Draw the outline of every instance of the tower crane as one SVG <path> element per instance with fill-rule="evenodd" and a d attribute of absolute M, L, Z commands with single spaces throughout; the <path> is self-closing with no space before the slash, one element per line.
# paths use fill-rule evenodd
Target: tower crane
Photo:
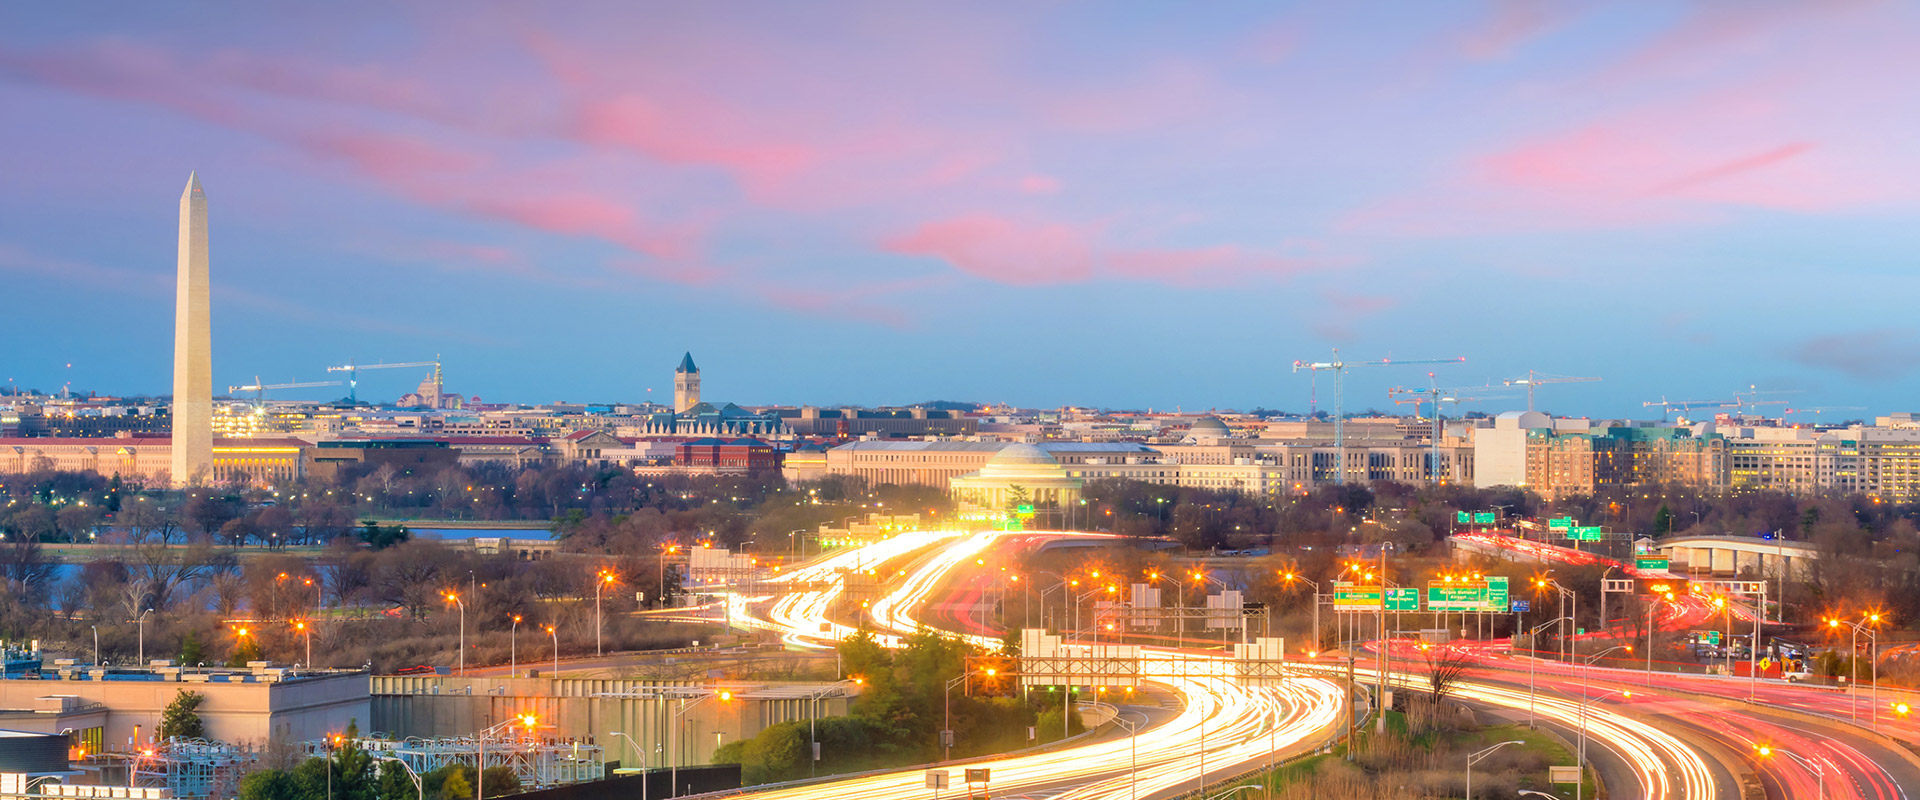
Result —
<path fill-rule="evenodd" d="M 1340 359 L 1338 347 L 1332 349 L 1332 361 L 1316 362 L 1297 360 L 1293 363 L 1293 372 L 1307 370 L 1316 375 L 1321 371 L 1331 371 L 1334 376 L 1336 453 L 1335 464 L 1336 469 L 1335 484 L 1344 484 L 1345 473 L 1344 424 L 1344 375 L 1350 368 L 1423 364 L 1441 364 L 1464 363 L 1466 358 L 1399 360 L 1385 359 L 1373 361 L 1345 362 Z"/>
<path fill-rule="evenodd" d="M 1552 375 L 1529 370 L 1524 377 L 1503 381 L 1505 386 L 1526 386 L 1528 400 L 1527 411 L 1535 411 L 1535 390 L 1538 386 L 1551 384 L 1597 382 L 1602 381 L 1601 377 L 1575 377 Z"/>
<path fill-rule="evenodd" d="M 255 382 L 249 385 L 235 386 L 229 386 L 228 393 L 243 392 L 256 392 L 256 405 L 264 405 L 266 391 L 288 389 L 342 385 L 340 381 L 300 382 L 266 385 L 257 375 Z"/>
<path fill-rule="evenodd" d="M 1788 408 L 1783 410 L 1783 416 L 1801 413 L 1811 413 L 1815 415 L 1817 421 L 1822 412 L 1831 411 L 1863 411 L 1868 409 L 1863 406 L 1823 406 L 1819 407 Z"/>
<path fill-rule="evenodd" d="M 1657 401 L 1643 401 L 1643 408 L 1659 406 L 1663 411 L 1662 421 L 1666 421 L 1666 415 L 1675 410 L 1680 410 L 1683 414 L 1690 413 L 1693 408 L 1729 408 L 1737 401 L 1723 400 L 1699 401 L 1695 400 L 1669 401 L 1664 396 Z"/>
<path fill-rule="evenodd" d="M 1427 376 L 1430 382 L 1429 387 L 1400 388 L 1396 387 L 1388 389 L 1388 395 L 1396 405 L 1408 403 L 1415 404 L 1417 418 L 1421 402 L 1433 402 L 1432 431 L 1430 435 L 1430 463 L 1429 470 L 1430 480 L 1436 485 L 1439 481 L 1439 469 L 1438 444 L 1441 437 L 1442 416 L 1438 409 L 1441 402 L 1452 402 L 1456 407 L 1461 402 L 1475 401 L 1482 398 L 1461 396 L 1463 392 L 1494 388 L 1489 386 L 1474 387 L 1438 388 L 1435 373 L 1429 372 Z"/>
<path fill-rule="evenodd" d="M 1747 392 L 1734 392 L 1734 400 L 1728 407 L 1738 411 L 1751 407 L 1766 405 L 1787 405 L 1787 400 L 1761 400 L 1751 399 L 1761 395 L 1780 394 L 1797 394 L 1801 390 L 1758 390 L 1755 385 L 1750 384 Z"/>
<path fill-rule="evenodd" d="M 345 372 L 347 376 L 347 384 L 349 388 L 349 400 L 357 404 L 357 373 L 361 370 L 428 367 L 433 367 L 437 374 L 442 363 L 437 359 L 432 361 L 427 361 L 396 363 L 382 363 L 367 365 L 358 365 L 351 362 L 344 365 L 327 367 L 327 372 Z"/>

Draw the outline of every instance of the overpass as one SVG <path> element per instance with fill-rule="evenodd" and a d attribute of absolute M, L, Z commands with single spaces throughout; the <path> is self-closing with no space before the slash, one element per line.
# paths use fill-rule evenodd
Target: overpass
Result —
<path fill-rule="evenodd" d="M 1730 577 L 1746 574 L 1755 576 L 1770 575 L 1789 576 L 1796 572 L 1804 574 L 1810 561 L 1819 558 L 1816 548 L 1809 543 L 1761 539 L 1749 536 L 1699 535 L 1674 537 L 1657 541 L 1653 545 L 1660 553 L 1669 557 L 1672 571 L 1681 574 L 1708 574 Z"/>

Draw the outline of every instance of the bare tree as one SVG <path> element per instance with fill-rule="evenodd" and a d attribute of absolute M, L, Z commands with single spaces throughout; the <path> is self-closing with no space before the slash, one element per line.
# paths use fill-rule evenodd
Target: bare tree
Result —
<path fill-rule="evenodd" d="M 1428 685 L 1430 698 L 1436 703 L 1443 701 L 1455 690 L 1467 671 L 1474 663 L 1473 657 L 1461 650 L 1449 647 L 1428 647 L 1425 651 L 1425 659 L 1428 666 Z"/>

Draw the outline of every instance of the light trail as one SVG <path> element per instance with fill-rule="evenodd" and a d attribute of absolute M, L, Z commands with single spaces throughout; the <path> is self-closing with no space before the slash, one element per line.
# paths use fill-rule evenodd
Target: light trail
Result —
<path fill-rule="evenodd" d="M 1202 763 L 1208 776 L 1232 775 L 1280 750 L 1329 735 L 1345 714 L 1344 690 L 1334 680 L 1296 676 L 1272 686 L 1244 687 L 1232 676 L 1231 662 L 1222 657 L 1193 655 L 1173 650 L 1142 651 L 1143 681 L 1181 696 L 1182 708 L 1172 719 L 1141 731 L 1136 738 L 1108 739 L 1053 752 L 971 762 L 992 769 L 996 794 L 1024 793 L 1079 800 L 1122 800 L 1201 781 Z M 903 637 L 923 627 L 915 615 L 951 571 L 993 545 L 1000 533 L 904 533 L 874 545 L 838 553 L 777 577 L 776 582 L 818 586 L 775 598 L 728 597 L 736 624 L 779 630 L 791 646 L 825 649 L 856 630 L 828 618 L 843 591 L 842 572 L 880 565 L 935 544 L 945 544 L 916 564 L 868 609 L 882 644 L 898 647 Z M 918 800 L 926 795 L 919 767 L 852 779 L 751 793 L 756 797 L 783 800 Z M 1000 641 L 985 636 L 960 635 L 968 643 L 995 650 Z M 764 620 L 754 616 L 753 607 L 773 600 Z"/>

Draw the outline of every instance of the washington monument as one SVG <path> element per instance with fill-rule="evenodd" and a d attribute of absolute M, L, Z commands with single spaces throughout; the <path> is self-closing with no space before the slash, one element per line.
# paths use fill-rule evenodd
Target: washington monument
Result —
<path fill-rule="evenodd" d="M 176 319 L 172 407 L 171 482 L 176 486 L 188 486 L 212 479 L 212 387 L 210 357 L 209 276 L 208 232 L 206 199 L 196 174 L 191 174 L 180 201 L 176 304 Z"/>

